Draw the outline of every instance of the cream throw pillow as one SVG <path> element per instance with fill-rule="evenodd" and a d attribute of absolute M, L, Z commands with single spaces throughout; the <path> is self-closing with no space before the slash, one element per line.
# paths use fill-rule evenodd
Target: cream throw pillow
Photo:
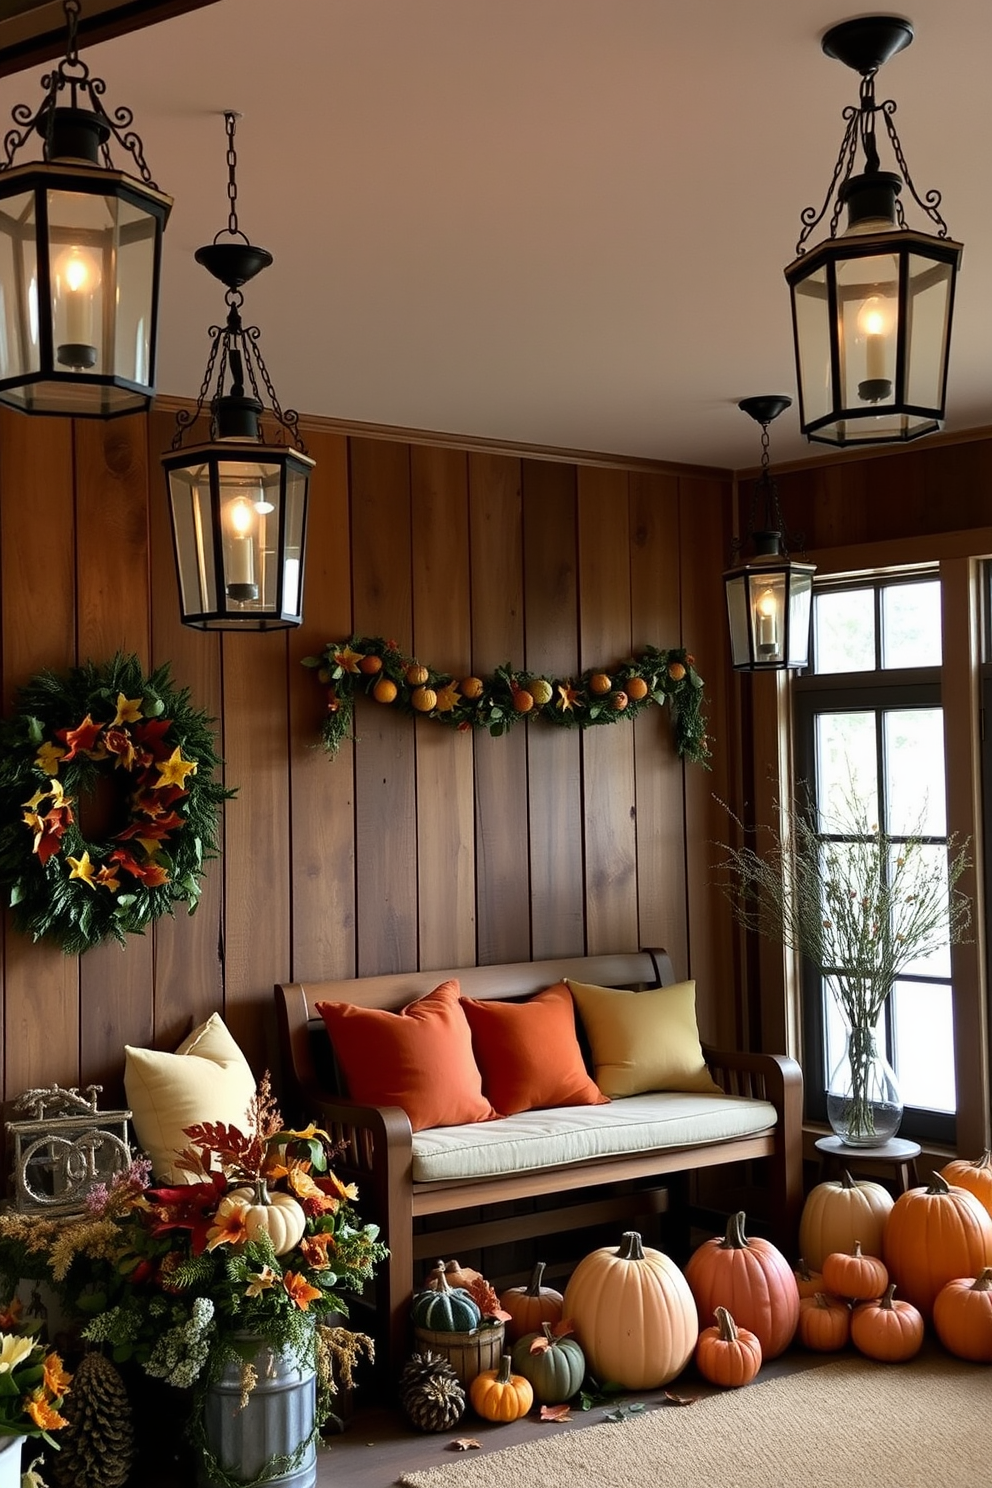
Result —
<path fill-rule="evenodd" d="M 175 1154 L 189 1144 L 183 1129 L 204 1122 L 221 1122 L 245 1128 L 248 1107 L 255 1093 L 255 1080 L 246 1058 L 219 1015 L 215 1013 L 180 1045 L 175 1054 L 125 1045 L 125 1091 L 138 1144 L 150 1158 L 155 1179 L 181 1183 L 193 1180 L 172 1166 Z"/>
<path fill-rule="evenodd" d="M 615 1098 L 662 1090 L 696 1093 L 723 1093 L 710 1075 L 702 1056 L 696 1020 L 694 980 L 639 992 L 583 984 L 569 979 L 567 983 L 574 997 L 590 1047 L 596 1083 L 606 1096 Z"/>

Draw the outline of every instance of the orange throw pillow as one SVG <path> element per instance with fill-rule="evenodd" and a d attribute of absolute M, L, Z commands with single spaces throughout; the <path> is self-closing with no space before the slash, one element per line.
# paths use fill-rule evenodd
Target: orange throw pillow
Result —
<path fill-rule="evenodd" d="M 586 1071 L 576 1032 L 573 998 L 563 982 L 522 1002 L 461 999 L 470 1026 L 474 1051 L 481 1072 L 484 1092 L 500 1114 L 507 1115 L 533 1109 L 607 1103 L 607 1099 Z"/>
<path fill-rule="evenodd" d="M 452 979 L 396 1013 L 341 1003 L 317 1002 L 316 1009 L 323 1017 L 350 1097 L 364 1104 L 401 1107 L 407 1113 L 413 1130 L 489 1120 L 497 1114 L 483 1094 L 480 1072 L 473 1057 L 471 1032 L 459 1002 L 459 983 Z"/>

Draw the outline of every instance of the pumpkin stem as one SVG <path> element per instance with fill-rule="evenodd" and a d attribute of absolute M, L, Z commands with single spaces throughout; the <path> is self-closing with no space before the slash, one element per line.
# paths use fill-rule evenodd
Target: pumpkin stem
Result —
<path fill-rule="evenodd" d="M 986 1148 L 979 1159 L 977 1159 L 973 1165 L 976 1168 L 988 1168 L 992 1167 L 992 1149 Z"/>
<path fill-rule="evenodd" d="M 730 1312 L 724 1306 L 718 1306 L 715 1310 L 719 1331 L 719 1336 L 722 1341 L 729 1343 L 736 1342 L 738 1335 L 738 1329 Z"/>
<path fill-rule="evenodd" d="M 828 1296 L 824 1293 L 819 1291 L 814 1294 L 814 1300 L 817 1307 L 825 1310 L 829 1310 L 833 1304 Z"/>
<path fill-rule="evenodd" d="M 719 1249 L 743 1249 L 748 1248 L 749 1242 L 744 1232 L 744 1226 L 746 1215 L 744 1211 L 739 1211 L 729 1217 L 724 1239 L 720 1243 Z"/>
<path fill-rule="evenodd" d="M 547 1321 L 543 1321 L 541 1327 L 549 1346 L 554 1346 L 555 1340 L 553 1328 L 551 1323 Z M 992 1271 L 988 1274 L 992 1275 Z"/>
<path fill-rule="evenodd" d="M 934 1171 L 931 1177 L 931 1181 L 927 1188 L 926 1192 L 931 1195 L 946 1195 L 950 1193 L 950 1188 L 947 1182 L 939 1172 Z"/>
<path fill-rule="evenodd" d="M 427 1279 L 426 1285 L 439 1293 L 450 1293 L 452 1289 L 447 1279 L 444 1260 L 439 1260 L 431 1271 Z"/>
<path fill-rule="evenodd" d="M 628 1231 L 623 1233 L 617 1253 L 618 1258 L 625 1260 L 639 1261 L 645 1258 L 641 1235 L 634 1231 Z"/>
<path fill-rule="evenodd" d="M 542 1278 L 546 1267 L 546 1263 L 542 1261 L 538 1261 L 534 1267 L 525 1295 L 529 1297 L 539 1297 L 540 1294 Z"/>
<path fill-rule="evenodd" d="M 851 1252 L 852 1258 L 858 1259 L 862 1258 L 862 1248 L 860 1239 L 856 1239 L 854 1245 L 853 1251 Z"/>
<path fill-rule="evenodd" d="M 512 1356 L 508 1353 L 503 1353 L 501 1357 L 499 1368 L 496 1374 L 495 1383 L 502 1385 L 509 1384 L 511 1377 L 511 1370 Z"/>
<path fill-rule="evenodd" d="M 972 1288 L 972 1290 L 983 1292 L 992 1290 L 992 1267 L 986 1267 L 976 1279 Z"/>
<path fill-rule="evenodd" d="M 270 1205 L 270 1199 L 264 1178 L 257 1178 L 254 1185 L 255 1191 L 255 1205 L 266 1206 Z"/>
<path fill-rule="evenodd" d="M 795 1267 L 795 1272 L 799 1279 L 805 1282 L 811 1281 L 813 1274 L 809 1269 L 803 1257 L 800 1257 Z"/>
<path fill-rule="evenodd" d="M 845 1168 L 842 1172 L 842 1177 L 840 1182 L 840 1186 L 845 1189 L 853 1189 L 857 1186 L 849 1171 Z"/>
<path fill-rule="evenodd" d="M 896 1288 L 896 1283 L 892 1282 L 888 1287 L 885 1293 L 880 1299 L 878 1305 L 881 1309 L 888 1310 L 893 1310 L 893 1299 Z"/>

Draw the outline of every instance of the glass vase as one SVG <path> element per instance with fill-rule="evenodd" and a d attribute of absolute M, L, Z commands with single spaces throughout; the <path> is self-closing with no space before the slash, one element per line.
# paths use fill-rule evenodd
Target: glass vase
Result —
<path fill-rule="evenodd" d="M 833 1132 L 849 1147 L 878 1147 L 896 1135 L 902 1119 L 903 1105 L 895 1075 L 881 1050 L 875 1030 L 852 1026 L 847 1032 L 844 1050 L 829 1080 L 827 1092 L 827 1117 Z"/>

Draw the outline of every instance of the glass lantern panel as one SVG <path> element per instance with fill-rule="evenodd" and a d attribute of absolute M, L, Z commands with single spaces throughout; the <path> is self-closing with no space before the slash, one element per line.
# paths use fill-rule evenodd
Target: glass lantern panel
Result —
<path fill-rule="evenodd" d="M 736 668 L 749 667 L 752 660 L 749 641 L 749 617 L 747 599 L 747 574 L 742 572 L 725 580 L 732 658 L 732 666 Z"/>
<path fill-rule="evenodd" d="M 785 656 L 786 583 L 784 574 L 781 570 L 766 572 L 760 571 L 749 573 L 749 602 L 752 618 L 756 662 L 771 665 L 781 663 Z"/>
<path fill-rule="evenodd" d="M 216 561 L 211 514 L 210 473 L 208 464 L 192 468 L 171 469 L 168 476 L 183 617 L 191 617 L 215 612 L 218 608 L 216 577 Z"/>
<path fill-rule="evenodd" d="M 788 602 L 788 661 L 791 668 L 804 668 L 808 665 L 812 592 L 812 573 L 792 572 Z"/>
<path fill-rule="evenodd" d="M 287 468 L 286 494 L 285 545 L 283 575 L 282 613 L 288 616 L 300 616 L 302 609 L 302 558 L 305 535 L 305 524 L 309 469 L 303 470 L 290 463 Z"/>
<path fill-rule="evenodd" d="M 114 202 L 117 209 L 117 282 L 118 306 L 115 322 L 114 371 L 119 378 L 149 387 L 153 380 L 151 333 L 152 329 L 158 224 L 156 218 L 143 207 L 127 201 Z"/>
<path fill-rule="evenodd" d="M 906 330 L 906 400 L 910 405 L 932 410 L 937 417 L 942 404 L 946 365 L 953 266 L 910 253 L 908 257 L 909 271 L 908 323 Z"/>
<path fill-rule="evenodd" d="M 0 380 L 25 376 L 40 369 L 38 309 L 37 230 L 34 193 L 24 193 L 0 201 Z M 23 406 L 23 396 L 17 396 L 18 406 Z"/>
<path fill-rule="evenodd" d="M 897 259 L 891 253 L 838 261 L 836 269 L 839 327 L 841 406 L 852 410 L 892 404 L 896 399 L 896 357 L 899 327 L 898 308 L 899 273 Z"/>
<path fill-rule="evenodd" d="M 277 564 L 281 516 L 281 465 L 239 460 L 219 463 L 220 525 L 222 541 L 225 585 L 224 611 L 230 616 L 275 612 L 279 576 Z"/>
<path fill-rule="evenodd" d="M 832 404 L 830 339 L 830 318 L 827 287 L 826 266 L 821 264 L 815 271 L 793 285 L 792 291 L 799 381 L 801 392 L 804 423 L 815 422 L 829 414 Z"/>

